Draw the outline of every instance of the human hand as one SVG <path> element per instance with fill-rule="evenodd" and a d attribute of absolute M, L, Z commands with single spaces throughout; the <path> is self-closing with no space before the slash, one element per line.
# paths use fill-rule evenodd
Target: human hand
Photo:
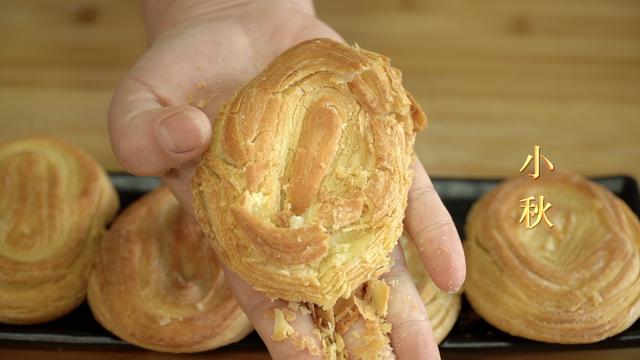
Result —
<path fill-rule="evenodd" d="M 136 175 L 160 175 L 185 207 L 191 211 L 191 180 L 201 154 L 208 147 L 211 131 L 210 119 L 215 118 L 221 105 L 279 54 L 291 46 L 308 39 L 322 37 L 342 41 L 338 34 L 315 17 L 312 2 L 307 0 L 237 1 L 149 1 L 142 4 L 151 46 L 133 67 L 114 95 L 109 114 L 109 128 L 113 150 L 123 166 Z M 407 231 L 418 244 L 423 259 L 435 283 L 441 288 L 451 291 L 461 287 L 465 274 L 464 258 L 459 238 L 448 214 L 432 187 L 426 172 L 418 160 L 414 168 L 416 175 L 410 192 L 405 221 Z M 395 264 L 385 278 L 391 281 L 392 293 L 387 320 L 392 324 L 391 343 L 399 359 L 438 358 L 438 353 L 424 307 L 405 267 L 401 252 L 397 248 L 394 252 Z M 308 354 L 297 351 L 291 343 L 272 341 L 273 320 L 268 314 L 273 307 L 283 306 L 283 302 L 273 302 L 255 290 L 238 276 L 227 270 L 227 277 L 237 298 L 274 358 L 313 358 Z M 310 317 L 299 313 L 291 325 L 302 335 L 311 336 L 313 325 Z"/>

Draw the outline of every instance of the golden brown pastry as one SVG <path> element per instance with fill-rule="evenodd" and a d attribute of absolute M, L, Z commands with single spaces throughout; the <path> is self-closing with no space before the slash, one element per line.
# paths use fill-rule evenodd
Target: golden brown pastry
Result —
<path fill-rule="evenodd" d="M 467 239 L 464 244 L 467 261 L 468 274 L 465 292 L 473 308 L 488 322 L 507 333 L 540 341 L 559 343 L 589 343 L 601 340 L 621 332 L 634 323 L 640 314 L 640 225 L 637 218 L 626 205 L 605 188 L 573 173 L 556 171 L 541 175 L 536 181 L 525 175 L 504 182 L 482 197 L 473 207 L 467 219 Z M 553 227 L 543 221 L 529 230 L 519 221 L 523 212 L 521 200 L 533 195 L 537 199 L 542 194 L 551 205 L 545 212 Z"/>
<path fill-rule="evenodd" d="M 116 220 L 100 245 L 89 283 L 88 300 L 94 316 L 105 328 L 127 341 L 148 349 L 167 352 L 193 352 L 213 349 L 241 339 L 253 329 L 233 296 L 215 256 L 199 226 L 182 208 L 167 188 L 159 188 L 143 197 L 125 210 Z"/>
<path fill-rule="evenodd" d="M 385 272 L 389 267 L 389 254 L 401 233 L 408 192 L 412 177 L 413 144 L 416 131 L 424 128 L 426 116 L 401 85 L 401 72 L 390 66 L 389 59 L 381 55 L 326 39 L 317 39 L 302 43 L 286 51 L 250 82 L 224 107 L 215 121 L 211 145 L 201 161 L 193 181 L 194 209 L 216 252 L 225 263 L 259 290 L 274 298 L 315 303 L 329 310 L 340 297 L 347 298 L 363 283 Z"/>
<path fill-rule="evenodd" d="M 433 332 L 434 337 L 437 343 L 441 343 L 453 327 L 459 315 L 461 306 L 461 294 L 450 294 L 438 288 L 431 279 L 426 270 L 419 254 L 413 242 L 409 240 L 408 234 L 404 233 L 400 240 L 408 269 L 425 306 Z"/>
<path fill-rule="evenodd" d="M 84 300 L 86 292 L 86 282 L 95 250 L 107 224 L 117 211 L 118 199 L 115 191 L 104 171 L 88 154 L 74 146 L 49 137 L 31 137 L 0 144 L 0 322 L 18 324 L 29 324 L 45 322 L 60 317 L 74 308 Z"/>

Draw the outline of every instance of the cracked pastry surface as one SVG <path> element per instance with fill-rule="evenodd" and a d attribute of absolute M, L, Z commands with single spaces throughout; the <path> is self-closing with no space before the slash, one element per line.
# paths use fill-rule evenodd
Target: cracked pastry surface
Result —
<path fill-rule="evenodd" d="M 117 211 L 118 199 L 115 191 L 105 173 L 93 158 L 77 147 L 50 137 L 29 137 L 0 144 L 0 322 L 18 324 L 29 324 L 45 322 L 62 316 L 80 304 L 85 299 L 87 278 L 95 250 L 107 224 Z"/>
<path fill-rule="evenodd" d="M 89 281 L 88 301 L 94 316 L 105 328 L 127 341 L 148 349 L 167 352 L 193 352 L 213 349 L 241 339 L 252 331 L 252 327 L 232 294 L 216 258 L 199 226 L 182 208 L 167 188 L 159 188 L 148 194 L 130 206 L 118 217 L 100 245 Z"/>
<path fill-rule="evenodd" d="M 459 315 L 461 307 L 461 294 L 451 294 L 439 289 L 431 279 L 421 259 L 415 244 L 409 240 L 408 234 L 404 233 L 400 240 L 406 262 L 407 268 L 425 306 L 436 343 L 441 343 L 446 337 L 453 327 Z"/>
<path fill-rule="evenodd" d="M 268 296 L 296 302 L 311 302 L 329 309 L 340 298 L 348 298 L 360 284 L 385 272 L 389 266 L 388 256 L 401 233 L 407 194 L 412 178 L 411 166 L 415 132 L 424 128 L 426 116 L 401 85 L 401 72 L 390 66 L 389 59 L 381 55 L 326 39 L 317 39 L 302 43 L 286 51 L 251 81 L 223 108 L 215 121 L 211 144 L 200 163 L 192 185 L 195 211 L 217 254 L 233 270 Z"/>
<path fill-rule="evenodd" d="M 467 239 L 464 243 L 468 272 L 465 293 L 475 311 L 493 325 L 510 334 L 540 341 L 556 343 L 591 343 L 618 334 L 633 324 L 640 315 L 640 223 L 628 206 L 605 188 L 577 174 L 558 170 L 541 175 L 537 180 L 522 176 L 507 180 L 485 195 L 474 205 L 467 219 Z M 519 220 L 522 213 L 520 200 L 532 196 L 542 195 L 553 205 L 545 212 L 554 227 L 547 226 L 543 221 L 536 227 L 527 230 Z"/>

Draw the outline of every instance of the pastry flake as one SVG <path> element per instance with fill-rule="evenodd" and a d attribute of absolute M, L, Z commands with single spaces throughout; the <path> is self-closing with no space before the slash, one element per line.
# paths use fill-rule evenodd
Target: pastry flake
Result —
<path fill-rule="evenodd" d="M 391 347 L 389 335 L 392 326 L 385 320 L 389 296 L 389 285 L 381 280 L 374 279 L 367 282 L 357 289 L 351 297 L 347 299 L 341 298 L 331 310 L 325 310 L 319 306 L 310 303 L 312 320 L 321 344 L 323 359 L 391 360 L 396 359 Z"/>

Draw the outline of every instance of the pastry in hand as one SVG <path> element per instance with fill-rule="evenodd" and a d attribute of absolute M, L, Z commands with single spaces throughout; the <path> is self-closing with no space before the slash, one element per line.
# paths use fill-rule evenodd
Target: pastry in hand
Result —
<path fill-rule="evenodd" d="M 192 182 L 194 209 L 216 253 L 235 272 L 270 297 L 297 302 L 311 302 L 329 310 L 339 298 L 349 298 L 361 284 L 389 270 L 389 254 L 403 230 L 402 222 L 412 177 L 413 145 L 416 132 L 424 127 L 426 120 L 424 113 L 402 86 L 400 71 L 392 67 L 388 58 L 375 53 L 326 39 L 317 39 L 304 42 L 284 52 L 242 89 L 223 108 L 215 120 L 210 148 L 205 153 Z"/>
<path fill-rule="evenodd" d="M 414 242 L 409 240 L 408 234 L 404 233 L 400 240 L 408 269 L 425 306 L 436 343 L 441 343 L 454 326 L 460 312 L 461 306 L 461 295 L 448 293 L 438 288 L 428 274 L 419 254 Z"/>
<path fill-rule="evenodd" d="M 85 299 L 87 278 L 96 248 L 107 224 L 118 210 L 118 197 L 106 174 L 93 158 L 77 147 L 49 137 L 29 137 L 0 144 L 0 323 L 27 324 L 41 323 L 60 317 L 73 309 Z"/>
<path fill-rule="evenodd" d="M 390 344 L 389 333 L 392 327 L 386 320 L 390 290 L 388 284 L 381 280 L 373 279 L 363 284 L 348 299 L 340 298 L 332 309 L 324 309 L 311 303 L 288 303 L 288 307 L 275 308 L 272 314 L 274 319 L 272 339 L 278 341 L 288 341 L 298 350 L 306 349 L 313 356 L 320 356 L 324 359 L 344 360 L 349 359 L 358 359 L 391 360 L 396 359 Z M 302 336 L 289 324 L 297 318 L 297 313 L 310 316 L 314 327 L 313 334 L 315 339 L 308 336 Z M 315 342 L 319 341 L 320 347 Z"/>
<path fill-rule="evenodd" d="M 626 204 L 605 188 L 575 173 L 557 170 L 543 174 L 535 180 L 525 175 L 505 181 L 483 196 L 473 207 L 467 219 L 465 249 L 468 273 L 465 293 L 475 311 L 491 324 L 510 334 L 540 341 L 555 343 L 592 343 L 620 333 L 635 322 L 640 314 L 640 222 Z M 531 212 L 525 212 L 526 199 L 530 197 Z M 538 202 L 540 195 L 544 196 L 544 205 Z M 526 225 L 526 216 L 530 216 L 529 229 Z"/>
<path fill-rule="evenodd" d="M 89 283 L 88 301 L 94 316 L 109 331 L 129 342 L 148 349 L 166 352 L 195 352 L 213 349 L 240 340 L 253 330 L 251 325 L 231 292 L 218 261 L 200 227 L 182 207 L 167 188 L 159 188 L 135 202 L 118 217 L 106 235 L 98 250 Z"/>

